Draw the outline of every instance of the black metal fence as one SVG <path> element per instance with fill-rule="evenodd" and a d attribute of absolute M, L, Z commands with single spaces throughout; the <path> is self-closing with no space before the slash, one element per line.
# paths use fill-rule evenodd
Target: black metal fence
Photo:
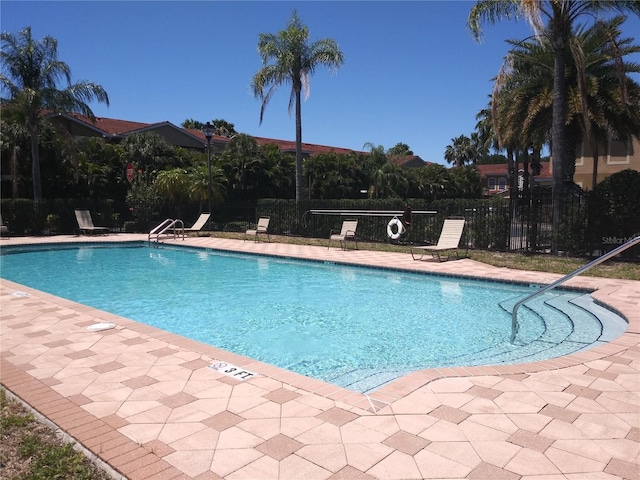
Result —
<path fill-rule="evenodd" d="M 620 224 L 604 221 L 607 214 L 593 198 L 571 189 L 564 199 L 564 216 L 554 249 L 552 230 L 552 197 L 550 189 L 536 188 L 518 194 L 507 200 L 444 200 L 429 204 L 418 199 L 409 200 L 414 212 L 412 226 L 396 241 L 388 237 L 387 225 L 395 217 L 400 218 L 407 203 L 400 200 L 363 200 L 303 201 L 297 204 L 288 200 L 260 200 L 257 205 L 254 216 L 246 221 L 254 221 L 261 216 L 271 217 L 270 230 L 276 234 L 321 238 L 328 238 L 331 230 L 339 230 L 344 219 L 358 219 L 358 237 L 364 241 L 406 244 L 436 244 L 445 218 L 460 217 L 466 220 L 462 243 L 470 248 L 529 253 L 548 253 L 552 252 L 596 256 L 611 250 L 640 232 L 640 225 L 627 222 Z M 636 246 L 623 253 L 620 257 L 640 261 L 640 247 Z"/>
<path fill-rule="evenodd" d="M 461 244 L 470 248 L 530 253 L 555 251 L 583 255 L 597 256 L 616 247 L 640 233 L 640 215 L 633 210 L 631 216 L 614 216 L 594 196 L 584 195 L 577 191 L 570 191 L 564 202 L 565 213 L 555 248 L 552 250 L 552 201 L 550 189 L 536 188 L 526 192 L 520 192 L 509 199 L 442 200 L 429 203 L 420 199 L 385 199 L 308 200 L 297 203 L 292 200 L 264 199 L 254 203 L 225 204 L 214 208 L 208 229 L 222 231 L 243 231 L 260 217 L 270 216 L 270 232 L 274 234 L 315 238 L 328 238 L 332 230 L 339 230 L 344 219 L 358 219 L 358 238 L 364 241 L 403 244 L 436 244 L 445 218 L 460 217 L 467 220 Z M 73 212 L 74 208 L 89 208 L 94 216 L 94 222 L 117 230 L 134 220 L 127 205 L 116 205 L 111 201 L 48 200 L 37 204 L 27 199 L 2 200 L 2 219 L 9 224 L 12 235 L 51 233 L 73 233 L 77 228 Z M 395 218 L 400 218 L 408 203 L 413 209 L 413 223 L 398 239 L 391 239 L 388 233 L 388 223 Z M 182 207 L 180 217 L 188 226 L 200 213 L 197 205 Z M 147 225 L 135 225 L 138 232 L 163 220 L 168 213 L 165 209 L 158 213 L 161 217 L 150 219 Z M 640 245 L 626 251 L 622 256 L 627 259 L 640 260 Z M 56 225 L 48 225 L 53 217 Z"/>

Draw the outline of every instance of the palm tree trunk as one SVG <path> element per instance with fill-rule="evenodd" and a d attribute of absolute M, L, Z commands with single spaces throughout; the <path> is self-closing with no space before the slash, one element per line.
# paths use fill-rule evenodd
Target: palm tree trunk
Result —
<path fill-rule="evenodd" d="M 296 105 L 295 109 L 296 115 L 296 169 L 295 173 L 296 203 L 300 202 L 303 198 L 303 194 L 302 190 L 303 186 L 303 180 L 302 175 L 303 171 L 302 148 L 302 136 L 301 113 L 301 86 L 295 89 L 295 97 Z"/>
<path fill-rule="evenodd" d="M 593 162 L 592 185 L 592 191 L 595 191 L 598 181 L 597 182 L 598 171 L 598 166 L 599 156 L 598 143 L 596 139 L 592 140 Z"/>
<path fill-rule="evenodd" d="M 15 144 L 11 147 L 10 160 L 11 187 L 12 193 L 12 198 L 19 198 L 19 194 L 18 187 L 19 189 L 18 174 L 18 148 Z"/>
<path fill-rule="evenodd" d="M 507 147 L 507 151 L 509 174 L 509 212 L 510 216 L 509 221 L 509 238 L 508 242 L 509 249 L 514 249 L 518 248 L 514 240 L 512 233 L 514 225 L 517 220 L 517 207 L 518 185 L 517 179 L 518 169 L 518 158 L 512 147 Z"/>
<path fill-rule="evenodd" d="M 552 204 L 553 211 L 552 224 L 552 251 L 557 253 L 560 229 L 564 208 L 563 204 L 564 198 L 564 158 L 566 154 L 565 143 L 565 126 L 567 103 L 567 95 L 565 73 L 564 40 L 561 33 L 556 33 L 554 42 L 555 46 L 554 79 L 552 119 Z"/>
<path fill-rule="evenodd" d="M 32 124 L 30 127 L 32 166 L 32 171 L 33 191 L 34 201 L 39 202 L 42 198 L 39 152 L 38 132 L 38 128 L 37 124 Z"/>

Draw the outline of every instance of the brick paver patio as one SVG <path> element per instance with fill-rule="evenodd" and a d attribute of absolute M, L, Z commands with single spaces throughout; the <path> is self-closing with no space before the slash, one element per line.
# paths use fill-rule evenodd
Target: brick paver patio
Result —
<path fill-rule="evenodd" d="M 640 479 L 640 282 L 577 276 L 568 284 L 596 290 L 592 296 L 627 317 L 629 329 L 618 339 L 588 351 L 546 361 L 520 365 L 432 369 L 411 373 L 372 393 L 370 397 L 309 378 L 7 281 L 0 280 L 1 384 L 82 445 L 87 453 L 117 476 L 132 479 L 310 479 L 502 479 L 571 480 Z M 332 249 L 295 245 L 193 237 L 179 243 L 193 246 L 424 271 L 471 277 L 507 279 L 535 283 L 550 283 L 558 275 L 491 267 L 468 259 L 445 262 L 413 262 L 410 254 Z M 67 236 L 3 239 L 0 247 L 19 243 L 146 240 L 146 235 L 113 235 L 93 238 Z M 208 367 L 212 362 L 231 362 L 259 375 L 241 382 Z M 91 332 L 85 327 L 103 322 L 115 323 L 116 328 Z"/>

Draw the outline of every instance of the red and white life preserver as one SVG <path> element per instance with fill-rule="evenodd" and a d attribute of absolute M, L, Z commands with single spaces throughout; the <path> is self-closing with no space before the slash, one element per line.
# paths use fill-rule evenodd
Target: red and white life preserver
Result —
<path fill-rule="evenodd" d="M 401 220 L 396 217 L 392 218 L 387 225 L 387 234 L 390 239 L 394 240 L 399 238 L 404 232 L 404 226 L 401 221 Z M 394 233 L 394 226 L 396 227 L 396 231 Z"/>

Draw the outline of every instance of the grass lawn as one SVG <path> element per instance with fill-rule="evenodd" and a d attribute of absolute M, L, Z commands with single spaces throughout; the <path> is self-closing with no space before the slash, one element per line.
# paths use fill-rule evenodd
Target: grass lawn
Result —
<path fill-rule="evenodd" d="M 8 480 L 64 479 L 83 480 L 110 480 L 112 477 L 89 461 L 85 455 L 75 450 L 72 443 L 66 443 L 49 427 L 41 423 L 18 401 L 8 397 L 5 390 L 0 388 L 0 478 Z"/>

